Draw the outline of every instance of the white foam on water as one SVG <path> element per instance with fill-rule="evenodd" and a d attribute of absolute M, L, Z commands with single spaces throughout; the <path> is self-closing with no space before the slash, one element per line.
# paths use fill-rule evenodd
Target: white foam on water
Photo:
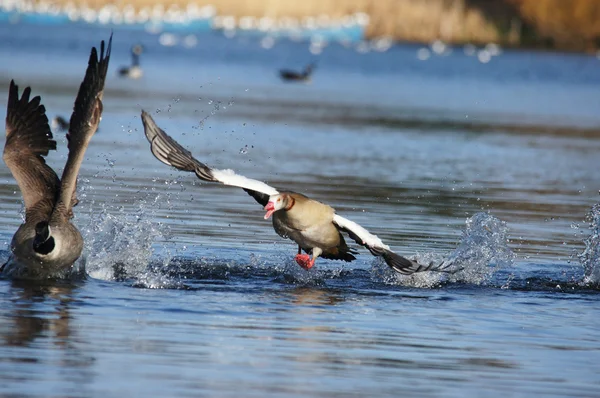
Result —
<path fill-rule="evenodd" d="M 372 268 L 372 274 L 375 279 L 382 280 L 386 283 L 425 288 L 435 287 L 443 282 L 475 284 L 479 285 L 488 283 L 497 270 L 506 268 L 512 265 L 516 256 L 508 246 L 508 237 L 509 229 L 505 222 L 488 213 L 480 212 L 467 219 L 466 226 L 458 246 L 450 255 L 445 258 L 433 253 L 418 254 L 414 259 L 423 264 L 448 262 L 453 265 L 448 269 L 455 272 L 450 273 L 429 271 L 421 272 L 406 276 L 397 273 L 388 267 L 383 260 L 377 259 Z"/>

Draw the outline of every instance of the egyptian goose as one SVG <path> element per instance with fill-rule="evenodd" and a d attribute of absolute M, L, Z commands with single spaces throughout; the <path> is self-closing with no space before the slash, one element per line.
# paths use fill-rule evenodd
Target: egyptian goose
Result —
<path fill-rule="evenodd" d="M 295 81 L 306 82 L 311 80 L 311 76 L 315 67 L 315 63 L 310 63 L 312 64 L 307 65 L 303 71 L 299 72 L 284 69 L 279 71 L 280 76 L 283 81 Z"/>
<path fill-rule="evenodd" d="M 358 244 L 365 247 L 375 256 L 381 256 L 389 266 L 399 273 L 406 275 L 423 271 L 444 271 L 449 264 L 423 265 L 396 254 L 376 236 L 371 234 L 361 226 L 335 213 L 332 207 L 295 192 L 281 192 L 263 182 L 255 180 L 236 174 L 231 170 L 220 170 L 211 168 L 195 159 L 192 154 L 159 128 L 148 113 L 142 111 L 142 119 L 146 137 L 151 145 L 151 151 L 158 160 L 180 170 L 194 172 L 199 179 L 242 188 L 266 209 L 265 219 L 272 217 L 273 227 L 280 236 L 291 239 L 298 244 L 298 253 L 295 257 L 296 262 L 306 270 L 312 268 L 318 256 L 328 259 L 348 261 L 355 260 L 356 251 L 348 247 L 341 232 L 345 232 Z"/>
<path fill-rule="evenodd" d="M 69 152 L 66 164 L 60 181 L 54 170 L 46 164 L 44 157 L 57 148 L 39 95 L 30 100 L 31 88 L 26 87 L 20 99 L 18 86 L 11 80 L 9 91 L 6 122 L 6 142 L 3 154 L 3 159 L 18 184 L 25 203 L 25 222 L 18 228 L 11 242 L 11 257 L 0 269 L 3 275 L 18 278 L 36 279 L 65 277 L 69 275 L 73 265 L 82 253 L 83 237 L 70 220 L 73 216 L 72 207 L 77 204 L 76 191 L 77 178 L 87 147 L 101 120 L 103 88 L 110 58 L 112 35 L 105 50 L 105 42 L 101 42 L 99 59 L 96 48 L 92 48 L 86 72 L 75 101 L 67 136 Z"/>
<path fill-rule="evenodd" d="M 139 58 L 143 51 L 143 46 L 139 44 L 133 45 L 130 51 L 132 59 L 131 65 L 122 67 L 117 71 L 120 76 L 132 79 L 140 79 L 143 75 L 143 70 L 142 70 L 139 62 Z"/>

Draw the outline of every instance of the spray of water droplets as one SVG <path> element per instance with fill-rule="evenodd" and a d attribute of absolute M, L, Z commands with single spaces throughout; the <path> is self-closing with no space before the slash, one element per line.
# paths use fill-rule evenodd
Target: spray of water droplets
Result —
<path fill-rule="evenodd" d="M 154 221 L 153 210 L 160 199 L 158 195 L 151 204 L 141 200 L 137 210 L 133 212 L 122 208 L 116 212 L 103 209 L 92 214 L 88 225 L 81 230 L 86 242 L 82 258 L 88 275 L 94 278 L 105 280 L 131 280 L 135 285 L 153 288 L 177 287 L 179 283 L 160 272 L 161 265 L 150 267 L 154 242 L 168 240 L 170 234 L 168 226 Z M 171 258 L 169 251 L 165 250 L 166 255 L 161 258 L 162 266 L 166 266 Z"/>
<path fill-rule="evenodd" d="M 488 213 L 480 212 L 466 220 L 466 227 L 457 248 L 444 260 L 440 255 L 430 253 L 420 254 L 414 259 L 425 265 L 430 263 L 439 264 L 443 262 L 452 263 L 451 272 L 422 272 L 407 276 L 399 274 L 389 268 L 381 259 L 377 259 L 372 269 L 372 274 L 375 279 L 382 280 L 386 283 L 418 287 L 432 287 L 437 286 L 444 282 L 455 282 L 481 285 L 489 282 L 496 271 L 510 266 L 514 263 L 515 255 L 508 246 L 508 234 L 509 230 L 506 223 Z"/>
<path fill-rule="evenodd" d="M 579 258 L 584 268 L 585 274 L 583 282 L 586 285 L 596 285 L 600 284 L 600 204 L 596 204 L 592 208 L 587 218 L 590 224 L 591 234 L 584 242 L 586 247 L 583 253 L 579 254 Z"/>

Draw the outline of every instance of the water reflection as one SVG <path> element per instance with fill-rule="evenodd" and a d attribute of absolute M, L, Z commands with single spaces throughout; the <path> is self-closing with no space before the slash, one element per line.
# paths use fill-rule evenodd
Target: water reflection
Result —
<path fill-rule="evenodd" d="M 4 307 L 0 313 L 0 356 L 4 362 L 12 364 L 0 374 L 0 384 L 23 383 L 59 378 L 63 383 L 63 391 L 68 394 L 77 391 L 81 393 L 87 384 L 93 380 L 93 373 L 91 369 L 95 359 L 78 345 L 79 336 L 74 326 L 73 316 L 71 312 L 76 301 L 75 297 L 80 287 L 73 284 L 48 282 L 35 284 L 23 281 L 4 281 L 3 294 L 9 298 L 3 301 Z"/>
<path fill-rule="evenodd" d="M 322 308 L 328 306 L 332 306 L 340 304 L 345 301 L 346 297 L 342 292 L 332 289 L 326 289 L 309 286 L 298 286 L 283 292 L 277 291 L 278 300 L 276 301 L 284 305 L 286 310 L 293 311 L 299 311 L 303 313 L 314 313 L 322 311 L 330 311 L 330 309 Z"/>
<path fill-rule="evenodd" d="M 56 347 L 68 347 L 72 333 L 70 309 L 73 300 L 73 292 L 77 289 L 77 285 L 65 284 L 58 285 L 49 283 L 45 284 L 35 284 L 23 281 L 11 281 L 12 307 L 5 317 L 13 324 L 2 331 L 2 337 L 5 345 L 20 346 L 31 346 L 37 338 L 49 338 Z"/>

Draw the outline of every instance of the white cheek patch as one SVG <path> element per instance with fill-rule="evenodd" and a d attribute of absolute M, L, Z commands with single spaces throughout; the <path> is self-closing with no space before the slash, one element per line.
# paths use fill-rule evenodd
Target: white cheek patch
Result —
<path fill-rule="evenodd" d="M 241 175 L 236 174 L 233 170 L 229 169 L 223 170 L 215 169 L 211 169 L 211 172 L 214 178 L 226 185 L 249 189 L 255 191 L 257 191 L 269 195 L 277 195 L 279 192 L 274 188 L 261 181 L 251 179 Z"/>
<path fill-rule="evenodd" d="M 54 250 L 49 254 L 55 256 L 61 253 L 62 249 L 62 244 L 63 240 L 61 239 L 55 239 L 55 245 Z"/>
<path fill-rule="evenodd" d="M 54 247 L 52 251 L 45 255 L 40 254 L 38 253 L 37 255 L 44 259 L 46 260 L 44 261 L 53 260 L 59 257 L 62 250 L 62 240 L 58 239 L 54 239 L 55 246 Z"/>

